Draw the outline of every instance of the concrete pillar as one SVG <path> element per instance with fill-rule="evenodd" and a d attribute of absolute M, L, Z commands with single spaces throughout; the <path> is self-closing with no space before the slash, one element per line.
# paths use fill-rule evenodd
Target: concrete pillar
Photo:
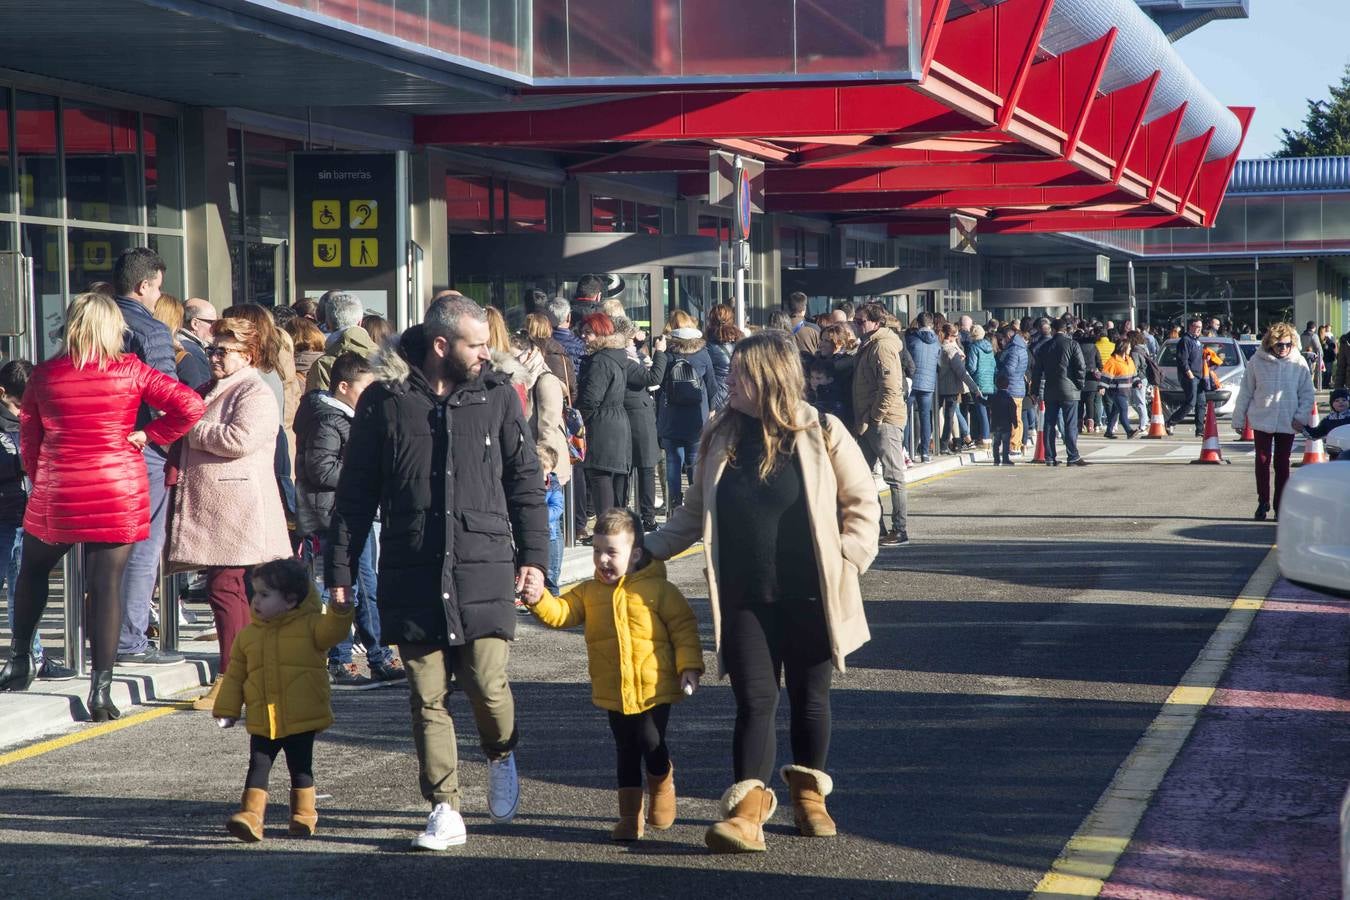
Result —
<path fill-rule="evenodd" d="M 183 113 L 184 131 L 186 239 L 187 270 L 185 279 L 187 295 L 210 299 L 219 310 L 234 303 L 228 228 L 231 180 L 228 164 L 228 143 L 225 110 L 189 106 Z"/>
<path fill-rule="evenodd" d="M 432 297 L 439 291 L 448 287 L 450 283 L 448 241 L 448 223 L 445 190 L 446 165 L 444 159 L 436 152 L 423 150 L 409 154 L 410 239 L 422 248 L 423 256 L 420 283 L 413 286 L 413 295 L 409 300 L 409 311 L 417 310 L 413 321 L 420 321 Z"/>
<path fill-rule="evenodd" d="M 1310 260 L 1296 260 L 1293 264 L 1294 324 L 1298 330 L 1302 330 L 1307 321 L 1314 320 L 1319 324 L 1324 321 L 1320 301 L 1317 261 Z"/>

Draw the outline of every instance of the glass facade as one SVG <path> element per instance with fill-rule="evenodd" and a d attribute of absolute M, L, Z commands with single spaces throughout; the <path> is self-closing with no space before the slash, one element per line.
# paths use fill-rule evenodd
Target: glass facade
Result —
<path fill-rule="evenodd" d="M 445 176 L 445 190 L 448 232 L 452 234 L 508 234 L 561 232 L 563 228 L 563 202 L 562 189 L 498 176 L 450 173 Z M 593 230 L 617 230 L 597 228 Z"/>
<path fill-rule="evenodd" d="M 181 127 L 178 118 L 0 87 L 0 212 L 0 249 L 16 249 L 31 259 L 37 308 L 33 346 L 43 359 L 58 347 L 67 299 L 97 282 L 111 281 L 116 255 L 131 246 L 157 247 L 167 265 L 164 290 L 181 298 L 185 293 Z M 25 338 L 0 335 L 0 353 L 7 357 L 31 352 Z"/>
<path fill-rule="evenodd" d="M 422 46 L 436 52 L 455 56 L 522 75 L 530 74 L 530 49 L 531 0 L 279 0 L 284 4 L 330 20 L 340 27 L 353 25 L 386 37 Z"/>
<path fill-rule="evenodd" d="M 533 0 L 533 76 L 540 80 L 612 78 L 626 80 L 673 78 L 822 78 L 847 73 L 906 77 L 915 70 L 914 5 L 906 0 L 834 0 L 828 4 L 805 0 L 744 0 L 736 4 L 705 0 Z"/>
<path fill-rule="evenodd" d="M 290 227 L 289 154 L 304 148 L 301 141 L 233 129 L 228 132 L 229 210 L 231 265 L 234 303 L 254 302 L 269 306 L 278 302 L 276 277 L 279 258 L 284 255 Z M 281 297 L 282 304 L 292 302 L 290 297 Z"/>

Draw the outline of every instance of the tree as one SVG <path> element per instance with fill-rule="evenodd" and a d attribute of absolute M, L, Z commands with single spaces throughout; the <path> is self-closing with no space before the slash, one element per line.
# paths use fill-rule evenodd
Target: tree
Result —
<path fill-rule="evenodd" d="M 1297 131 L 1282 129 L 1282 148 L 1273 155 L 1279 158 L 1325 156 L 1350 156 L 1350 65 L 1348 65 L 1338 86 L 1330 86 L 1330 99 L 1308 101 L 1308 112 L 1302 129 Z"/>

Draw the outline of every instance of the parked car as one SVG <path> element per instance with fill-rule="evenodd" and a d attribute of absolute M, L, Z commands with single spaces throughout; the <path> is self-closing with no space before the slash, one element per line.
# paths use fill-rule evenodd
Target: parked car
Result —
<path fill-rule="evenodd" d="M 1231 417 L 1245 372 L 1246 358 L 1236 339 L 1229 337 L 1212 337 L 1201 339 L 1204 346 L 1215 351 L 1223 361 L 1213 370 L 1218 378 L 1221 391 L 1228 395 L 1216 405 L 1215 412 L 1217 417 Z M 1177 375 L 1176 362 L 1176 351 L 1177 339 L 1169 339 L 1164 344 L 1159 355 L 1159 365 L 1163 372 L 1162 398 L 1169 412 L 1185 402 Z"/>
<path fill-rule="evenodd" d="M 1350 596 L 1350 462 L 1339 461 L 1298 467 L 1286 484 L 1279 511 L 1277 542 L 1281 575 L 1290 581 L 1322 592 L 1342 596 Z M 1336 434 L 1344 429 L 1337 429 L 1328 438 L 1329 443 L 1349 436 Z"/>

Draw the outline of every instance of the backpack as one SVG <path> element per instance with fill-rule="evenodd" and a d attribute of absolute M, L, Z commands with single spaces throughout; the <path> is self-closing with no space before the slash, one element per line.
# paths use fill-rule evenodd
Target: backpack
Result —
<path fill-rule="evenodd" d="M 670 368 L 667 387 L 667 398 L 670 403 L 677 406 L 701 406 L 703 399 L 703 381 L 687 358 L 678 356 Z"/>
<path fill-rule="evenodd" d="M 562 416 L 562 421 L 571 460 L 575 463 L 585 462 L 587 443 L 584 421 L 580 413 L 564 401 Z"/>

